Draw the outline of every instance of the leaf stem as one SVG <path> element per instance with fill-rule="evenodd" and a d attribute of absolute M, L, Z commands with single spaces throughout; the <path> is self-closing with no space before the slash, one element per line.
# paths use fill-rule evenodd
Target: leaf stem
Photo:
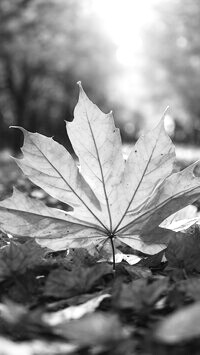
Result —
<path fill-rule="evenodd" d="M 113 272 L 117 271 L 116 270 L 115 257 L 115 253 L 114 240 L 113 242 L 114 236 L 112 235 L 109 236 L 110 240 L 112 249 L 113 261 Z"/>

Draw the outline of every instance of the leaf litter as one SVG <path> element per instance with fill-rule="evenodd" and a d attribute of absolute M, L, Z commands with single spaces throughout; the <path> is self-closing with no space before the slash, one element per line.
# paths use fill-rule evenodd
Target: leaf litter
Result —
<path fill-rule="evenodd" d="M 141 354 L 188 354 L 188 350 L 198 354 L 198 332 L 192 324 L 197 324 L 200 294 L 199 240 L 200 236 L 198 209 L 192 205 L 199 198 L 200 186 L 196 163 L 179 172 L 174 172 L 175 149 L 164 129 L 164 118 L 154 129 L 140 137 L 126 161 L 123 157 L 119 130 L 115 127 L 112 113 L 105 115 L 90 101 L 80 85 L 79 101 L 75 109 L 73 122 L 67 124 L 67 131 L 79 161 L 78 165 L 65 149 L 53 139 L 21 129 L 24 135 L 23 158 L 14 160 L 28 179 L 44 191 L 28 187 L 28 191 L 14 188 L 13 195 L 0 202 L 1 247 L 0 252 L 0 322 L 1 344 L 0 354 L 24 353 L 32 355 L 47 354 Z M 52 207 L 48 207 L 48 196 L 52 197 Z"/>

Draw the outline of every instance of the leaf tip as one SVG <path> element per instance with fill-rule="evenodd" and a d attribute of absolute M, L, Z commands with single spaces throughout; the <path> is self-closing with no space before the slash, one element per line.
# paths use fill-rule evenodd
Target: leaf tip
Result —
<path fill-rule="evenodd" d="M 77 84 L 79 88 L 79 98 L 81 97 L 84 98 L 82 97 L 87 97 L 87 96 L 82 86 L 82 85 L 81 81 L 78 81 Z"/>
<path fill-rule="evenodd" d="M 170 108 L 171 107 L 167 106 L 164 111 L 161 117 L 160 121 L 161 125 L 165 126 L 164 125 L 164 122 L 167 114 L 168 114 Z"/>
<path fill-rule="evenodd" d="M 9 126 L 9 128 L 20 129 L 18 130 L 22 131 L 25 135 L 26 131 L 23 127 L 19 126 Z"/>
<path fill-rule="evenodd" d="M 18 126 L 11 125 L 11 126 L 8 127 L 10 128 L 14 128 L 15 129 L 20 127 Z"/>
<path fill-rule="evenodd" d="M 79 94 L 84 93 L 84 92 L 81 81 L 78 81 L 77 84 L 79 88 Z"/>
<path fill-rule="evenodd" d="M 169 112 L 170 106 L 168 105 L 165 109 L 162 117 L 165 118 L 166 114 Z"/>

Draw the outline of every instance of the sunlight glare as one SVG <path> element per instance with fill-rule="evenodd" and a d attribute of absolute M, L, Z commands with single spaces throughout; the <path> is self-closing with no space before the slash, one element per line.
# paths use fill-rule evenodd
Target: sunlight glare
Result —
<path fill-rule="evenodd" d="M 119 62 L 124 65 L 132 65 L 136 57 L 135 54 L 139 53 L 142 49 L 142 44 L 141 33 L 143 29 L 149 22 L 153 20 L 154 13 L 153 10 L 153 6 L 156 0 L 94 0 L 93 1 L 94 10 L 101 19 L 104 25 L 105 29 L 107 33 L 117 46 L 117 51 L 116 55 Z"/>

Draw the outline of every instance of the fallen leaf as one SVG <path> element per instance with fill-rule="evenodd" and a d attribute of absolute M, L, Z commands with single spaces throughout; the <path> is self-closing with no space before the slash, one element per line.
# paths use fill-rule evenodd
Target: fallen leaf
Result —
<path fill-rule="evenodd" d="M 53 270 L 49 275 L 46 282 L 44 292 L 46 296 L 51 296 L 57 298 L 68 298 L 85 293 L 89 292 L 103 276 L 107 275 L 112 273 L 112 269 L 110 265 L 104 264 L 98 264 L 94 266 L 89 268 L 76 268 L 71 271 L 66 270 L 62 269 Z"/>
<path fill-rule="evenodd" d="M 166 258 L 168 262 L 168 268 L 178 268 L 183 269 L 187 272 L 200 272 L 200 233 L 198 225 L 197 227 L 188 230 L 188 234 L 186 233 L 177 232 L 174 238 L 171 240 L 165 253 Z"/>
<path fill-rule="evenodd" d="M 71 264 L 71 268 L 76 267 L 88 267 L 94 265 L 95 265 L 98 260 L 99 259 L 89 253 L 87 249 L 83 248 L 77 248 L 75 249 L 69 249 L 66 256 L 65 257 L 65 262 Z"/>
<path fill-rule="evenodd" d="M 185 280 L 180 280 L 175 286 L 175 291 L 177 291 L 180 295 L 180 293 L 188 298 L 188 296 L 190 300 L 196 301 L 200 301 L 200 279 L 196 277 L 192 277 Z"/>
<path fill-rule="evenodd" d="M 161 342 L 169 344 L 174 344 L 188 341 L 195 338 L 199 338 L 200 334 L 200 302 L 191 305 L 177 311 L 166 317 L 163 321 L 159 323 L 155 332 L 155 338 Z"/>
<path fill-rule="evenodd" d="M 23 306 L 9 300 L 5 300 L 4 304 L 0 304 L 0 332 L 9 336 L 18 341 L 26 339 L 32 339 L 39 336 L 52 336 L 53 332 L 50 326 L 43 322 L 41 317 L 42 313 L 41 309 L 35 310 L 31 310 L 27 307 L 23 307 Z"/>
<path fill-rule="evenodd" d="M 173 173 L 173 167 L 175 156 L 174 147 L 164 128 L 164 119 L 152 130 L 139 138 L 125 163 L 122 154 L 122 146 L 119 131 L 115 126 L 112 113 L 104 114 L 90 101 L 79 83 L 80 91 L 79 99 L 74 112 L 74 120 L 67 123 L 67 131 L 80 164 L 80 168 L 65 148 L 52 139 L 36 133 L 31 133 L 22 128 L 24 136 L 23 159 L 15 159 L 18 165 L 29 179 L 58 201 L 68 204 L 73 208 L 72 213 L 47 207 L 40 201 L 33 200 L 16 190 L 10 198 L 0 202 L 0 226 L 2 230 L 17 236 L 27 236 L 36 238 L 39 243 L 54 250 L 61 250 L 67 248 L 89 248 L 102 247 L 109 240 L 114 254 L 114 244 L 121 242 L 125 243 L 133 248 L 148 254 L 154 254 L 164 249 L 173 235 L 173 231 L 158 227 L 164 219 L 185 206 L 192 203 L 200 196 L 200 178 L 195 175 L 197 163 L 190 166 L 181 172 Z"/>
<path fill-rule="evenodd" d="M 154 269 L 160 268 L 162 263 L 167 260 L 164 259 L 164 251 L 162 251 L 156 254 L 152 255 L 151 255 L 145 258 L 143 258 L 139 264 L 139 265 L 143 265 L 142 266 Z"/>
<path fill-rule="evenodd" d="M 89 313 L 92 313 L 101 303 L 105 298 L 109 298 L 111 294 L 100 294 L 102 295 L 98 296 L 92 298 L 88 301 L 82 304 L 75 306 L 71 306 L 56 312 L 47 313 L 43 315 L 43 320 L 49 325 L 53 326 L 63 322 L 66 321 L 74 319 L 78 319 Z"/>
<path fill-rule="evenodd" d="M 117 253 L 116 256 L 116 262 L 126 261 L 128 264 L 133 265 L 137 264 L 142 258 L 136 255 L 130 254 Z"/>
<path fill-rule="evenodd" d="M 143 266 L 137 265 L 132 266 L 124 263 L 119 266 L 121 266 L 120 269 L 122 270 L 118 270 L 120 268 L 117 268 L 117 272 L 117 273 L 121 274 L 120 273 L 124 274 L 124 270 L 126 275 L 127 273 L 131 278 L 133 280 L 143 278 L 150 278 L 152 275 L 151 270 L 148 268 Z"/>
<path fill-rule="evenodd" d="M 125 261 L 130 265 L 134 265 L 141 261 L 142 258 L 136 255 L 132 254 L 125 254 L 117 250 L 115 253 L 115 263 L 122 263 L 120 262 Z M 113 256 L 111 255 L 107 255 L 107 257 L 105 258 L 100 259 L 99 262 L 103 262 L 107 261 L 112 262 L 113 260 Z"/>
<path fill-rule="evenodd" d="M 7 300 L 3 303 L 0 303 L 0 318 L 4 320 L 8 323 L 13 324 L 20 322 L 23 317 L 23 316 L 27 314 L 27 308 L 24 307 L 9 300 Z"/>
<path fill-rule="evenodd" d="M 197 207 L 193 205 L 188 205 L 174 214 L 170 216 L 162 222 L 160 226 L 164 228 L 170 229 L 177 232 L 186 230 L 191 226 L 198 222 L 200 220 L 199 215 L 197 211 Z"/>
<path fill-rule="evenodd" d="M 25 355 L 58 355 L 56 354 L 63 355 L 67 355 L 67 354 L 71 355 L 76 352 L 77 348 L 75 345 L 67 343 L 62 343 L 58 341 L 56 342 L 37 340 L 18 342 L 14 342 L 6 338 L 2 337 L 0 337 L 0 345 L 1 343 L 0 355 L 18 355 L 16 354 Z"/>
<path fill-rule="evenodd" d="M 148 279 L 141 279 L 135 280 L 127 284 L 123 283 L 117 285 L 116 290 L 114 287 L 113 296 L 113 303 L 116 308 L 121 309 L 132 309 L 136 311 L 136 312 L 140 312 L 144 310 L 147 312 L 147 310 L 152 308 L 155 304 L 166 291 L 168 287 L 168 278 L 162 278 L 164 279 L 154 281 L 154 282 L 148 284 Z"/>
<path fill-rule="evenodd" d="M 10 245 L 8 245 L 0 249 L 0 281 L 3 281 L 14 273 L 25 273 L 27 269 L 31 269 L 35 267 L 40 265 L 45 262 L 44 258 L 45 254 L 45 249 L 41 248 L 34 240 L 30 240 L 23 244 L 17 244 L 11 241 Z"/>
<path fill-rule="evenodd" d="M 69 340 L 74 344 L 83 346 L 109 344 L 110 346 L 114 343 L 124 339 L 129 335 L 125 328 L 121 324 L 117 315 L 111 314 L 106 314 L 97 312 L 92 314 L 87 315 L 78 320 L 74 320 L 65 322 L 54 328 L 55 334 L 61 335 Z"/>

